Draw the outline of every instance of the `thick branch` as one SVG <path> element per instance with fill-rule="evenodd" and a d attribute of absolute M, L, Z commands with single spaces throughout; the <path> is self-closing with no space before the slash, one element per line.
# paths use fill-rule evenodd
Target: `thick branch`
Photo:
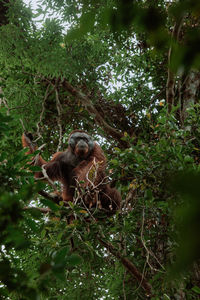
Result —
<path fill-rule="evenodd" d="M 185 89 L 183 95 L 183 99 L 182 118 L 183 123 L 187 116 L 187 108 L 191 107 L 194 105 L 196 97 L 197 91 L 200 85 L 200 72 L 190 71 L 190 72 L 185 82 Z"/>
<path fill-rule="evenodd" d="M 148 297 L 152 296 L 151 295 L 152 288 L 151 286 L 144 277 L 143 274 L 141 274 L 131 261 L 126 258 L 122 257 L 122 255 L 118 252 L 116 250 L 113 246 L 113 245 L 109 243 L 104 241 L 100 238 L 98 236 L 98 241 L 113 255 L 118 259 L 119 259 L 124 266 L 139 283 L 141 286 L 146 292 Z"/>
<path fill-rule="evenodd" d="M 109 125 L 102 117 L 97 110 L 93 105 L 90 99 L 84 94 L 80 91 L 74 88 L 70 83 L 65 80 L 64 83 L 63 81 L 64 86 L 69 93 L 79 99 L 82 103 L 86 109 L 90 114 L 94 116 L 96 122 L 105 129 L 105 131 L 109 134 L 121 144 L 124 146 L 127 146 L 127 143 L 121 140 L 122 136 L 123 138 L 123 134 Z"/>

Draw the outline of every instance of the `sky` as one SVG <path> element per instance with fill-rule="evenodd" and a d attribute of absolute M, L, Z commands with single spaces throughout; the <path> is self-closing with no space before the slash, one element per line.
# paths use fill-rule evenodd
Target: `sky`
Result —
<path fill-rule="evenodd" d="M 105 82 L 103 81 L 100 83 L 103 85 L 107 88 L 108 94 L 112 93 L 116 91 L 116 89 L 121 89 L 124 83 L 120 74 L 113 82 L 113 80 L 108 83 L 107 82 L 107 86 L 105 86 Z M 41 22 L 41 15 L 35 18 L 34 17 L 35 25 L 39 28 L 40 28 L 45 19 L 48 18 L 52 19 L 52 17 L 55 18 L 59 19 L 59 16 L 55 14 L 48 15 L 48 13 L 47 12 L 43 20 Z M 33 12 L 37 13 L 37 10 L 39 4 L 41 7 L 41 1 L 39 0 L 23 0 L 24 3 L 28 6 L 30 5 Z M 65 32 L 62 33 L 66 33 L 67 28 L 69 28 L 69 24 L 65 24 L 64 29 L 65 27 Z M 146 84 L 148 84 L 149 88 L 152 88 L 152 83 L 150 82 Z M 135 76 L 133 75 L 135 74 L 130 74 L 131 77 Z M 113 78 L 114 80 L 114 77 Z"/>
<path fill-rule="evenodd" d="M 41 7 L 41 6 L 45 8 L 45 7 L 41 5 L 41 1 L 37 0 L 23 0 L 23 1 L 26 5 L 31 7 L 32 11 L 35 13 L 37 13 L 37 8 Z M 52 19 L 52 17 L 60 18 L 56 14 L 52 16 L 52 14 L 50 15 L 49 16 L 47 11 L 46 14 L 41 23 L 41 15 L 37 16 L 39 17 L 34 18 L 35 23 L 37 24 L 35 24 L 39 29 L 42 25 L 42 22 L 44 22 L 45 19 L 48 18 Z M 50 10 L 49 11 L 50 13 Z"/>
<path fill-rule="evenodd" d="M 27 5 L 31 4 L 31 7 L 34 9 L 38 8 L 37 7 L 37 2 L 39 1 L 35 0 L 23 0 L 23 2 Z"/>
<path fill-rule="evenodd" d="M 54 13 L 53 14 L 49 7 L 47 12 L 46 10 L 45 13 L 45 15 L 40 14 L 38 17 L 34 17 L 34 21 L 37 28 L 41 28 L 42 24 L 43 24 L 46 18 L 51 19 L 55 18 L 59 20 L 60 19 L 61 21 L 61 17 L 58 14 Z M 41 7 L 45 10 L 45 6 L 42 6 L 41 3 L 43 1 L 39 0 L 23 0 L 24 3 L 28 6 L 30 6 L 33 12 L 33 13 L 37 13 L 37 8 Z M 69 27 L 69 24 L 65 23 L 63 23 L 65 30 L 64 28 L 63 33 L 66 33 Z"/>

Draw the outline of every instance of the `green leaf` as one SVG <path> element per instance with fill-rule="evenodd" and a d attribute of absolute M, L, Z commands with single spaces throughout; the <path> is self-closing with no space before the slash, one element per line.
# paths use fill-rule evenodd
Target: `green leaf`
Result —
<path fill-rule="evenodd" d="M 57 254 L 54 254 L 53 260 L 55 264 L 60 264 L 64 263 L 65 265 L 66 260 L 68 260 L 69 247 L 67 246 L 66 246 L 62 248 L 55 253 Z"/>
<path fill-rule="evenodd" d="M 57 212 L 55 211 L 59 211 L 59 209 L 58 205 L 57 205 L 52 201 L 48 199 L 41 199 L 41 203 L 50 208 L 51 210 Z"/>
<path fill-rule="evenodd" d="M 41 167 L 37 166 L 30 166 L 28 167 L 31 171 L 36 172 L 37 172 L 41 171 Z"/>
<path fill-rule="evenodd" d="M 15 156 L 13 160 L 13 164 L 15 164 L 21 161 L 26 160 L 25 154 L 26 150 L 27 149 L 24 149 L 20 150 L 16 156 Z"/>
<path fill-rule="evenodd" d="M 39 231 L 39 227 L 38 227 L 36 222 L 33 220 L 29 218 L 25 218 L 25 220 L 26 224 L 30 227 L 33 232 L 38 233 Z"/>
<path fill-rule="evenodd" d="M 192 291 L 193 291 L 198 294 L 200 294 L 200 287 L 196 286 L 195 285 L 192 289 Z"/>
<path fill-rule="evenodd" d="M 68 261 L 69 265 L 75 266 L 81 264 L 82 260 L 82 259 L 79 255 L 73 254 L 72 255 L 68 257 Z"/>

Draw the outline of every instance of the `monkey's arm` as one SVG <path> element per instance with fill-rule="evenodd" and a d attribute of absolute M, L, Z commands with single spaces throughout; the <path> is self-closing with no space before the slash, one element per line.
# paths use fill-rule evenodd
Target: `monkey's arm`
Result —
<path fill-rule="evenodd" d="M 44 165 L 45 165 L 44 168 L 45 169 L 48 176 L 52 181 L 58 180 L 61 181 L 62 177 L 60 165 L 60 159 L 59 159 L 62 152 L 59 152 L 55 154 L 50 162 L 46 162 L 39 154 L 32 158 L 32 160 L 31 164 L 42 167 Z M 33 143 L 33 137 L 31 133 L 23 133 L 22 138 L 22 143 L 23 147 L 26 147 L 30 149 L 26 152 L 26 154 L 30 154 L 34 153 L 37 149 L 38 148 L 36 144 Z M 40 172 L 36 172 L 35 177 L 38 178 L 44 177 L 44 175 L 41 170 Z"/>

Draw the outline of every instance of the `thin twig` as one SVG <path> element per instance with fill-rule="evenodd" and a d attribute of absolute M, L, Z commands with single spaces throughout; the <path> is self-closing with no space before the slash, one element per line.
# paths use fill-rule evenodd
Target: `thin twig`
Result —
<path fill-rule="evenodd" d="M 26 130 L 22 119 L 20 117 L 20 120 L 24 133 Z"/>
<path fill-rule="evenodd" d="M 59 96 L 57 88 L 55 88 L 56 100 L 56 105 L 58 113 L 57 124 L 58 122 L 59 132 L 59 142 L 57 148 L 57 153 L 60 149 L 62 144 L 62 131 L 61 116 L 61 112 L 62 108 L 59 98 Z"/>
<path fill-rule="evenodd" d="M 37 133 L 36 131 L 37 136 L 38 136 L 34 142 L 38 142 L 37 141 L 42 138 L 40 131 L 40 125 L 42 121 L 45 109 L 45 107 L 46 101 L 49 96 L 53 91 L 52 89 L 49 93 L 50 83 L 47 87 L 44 98 L 42 104 L 42 110 L 40 114 L 39 120 L 36 126 L 37 128 Z"/>
<path fill-rule="evenodd" d="M 125 285 L 126 271 L 125 269 L 124 273 L 123 284 L 123 292 L 124 300 L 128 299 L 126 298 Z"/>
<path fill-rule="evenodd" d="M 4 97 L 0 98 L 0 106 L 2 106 L 2 103 L 7 109 L 7 115 L 11 114 L 10 113 L 10 109 L 7 102 L 6 98 L 3 96 Z M 1 87 L 0 88 L 0 94 L 3 95 L 3 91 Z M 2 81 L 2 78 L 0 78 L 0 81 Z"/>
<path fill-rule="evenodd" d="M 175 87 L 175 75 L 173 71 L 171 69 L 171 64 L 172 48 L 172 44 L 174 41 L 178 42 L 181 28 L 183 23 L 184 16 L 183 16 L 177 21 L 176 21 L 174 26 L 171 38 L 171 45 L 168 52 L 168 75 L 166 87 L 166 100 L 168 107 L 168 111 L 170 114 L 173 104 L 174 106 Z"/>
<path fill-rule="evenodd" d="M 152 251 L 147 248 L 146 243 L 144 239 L 144 226 L 145 212 L 143 208 L 142 215 L 142 221 L 141 236 L 141 240 L 143 245 L 145 249 L 147 254 L 146 255 L 146 261 L 150 268 L 154 271 L 164 273 L 164 272 L 157 269 L 152 266 L 149 261 L 150 255 L 155 259 L 160 266 L 161 268 L 165 270 L 164 266 L 160 263 L 156 256 L 154 255 Z"/>
<path fill-rule="evenodd" d="M 29 210 L 34 209 L 38 210 L 43 213 L 45 214 L 53 211 L 49 208 L 44 208 L 29 206 L 25 206 L 24 208 L 23 206 L 23 210 Z"/>

